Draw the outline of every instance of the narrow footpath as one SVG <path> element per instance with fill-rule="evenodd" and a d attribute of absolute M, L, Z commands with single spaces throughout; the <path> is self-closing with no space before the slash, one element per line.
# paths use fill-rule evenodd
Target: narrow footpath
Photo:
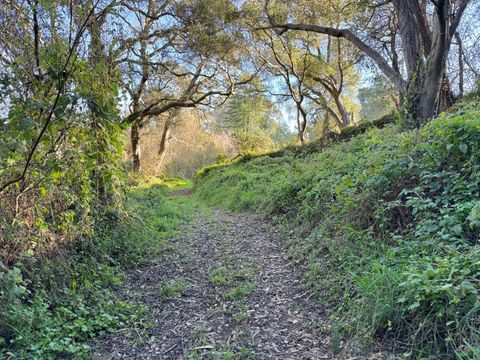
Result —
<path fill-rule="evenodd" d="M 110 359 L 290 359 L 331 359 L 329 337 L 316 320 L 324 316 L 317 302 L 311 300 L 312 293 L 302 287 L 301 277 L 287 261 L 279 246 L 281 233 L 269 224 L 253 216 L 216 211 L 207 215 L 201 214 L 190 224 L 185 224 L 181 236 L 171 240 L 171 250 L 162 256 L 154 266 L 129 272 L 125 285 L 121 290 L 123 297 L 147 306 L 151 312 L 152 327 L 136 341 L 131 337 L 123 337 L 122 333 L 107 339 L 101 344 L 102 352 L 107 353 Z"/>
<path fill-rule="evenodd" d="M 131 271 L 119 292 L 121 297 L 131 302 L 135 302 L 149 309 L 148 319 L 150 326 L 140 331 L 126 329 L 103 339 L 96 344 L 96 354 L 99 359 L 159 359 L 186 360 L 209 359 L 228 360 L 279 359 L 283 360 L 324 359 L 361 359 L 355 356 L 340 356 L 332 354 L 332 350 L 342 344 L 333 344 L 324 310 L 312 291 L 306 289 L 299 268 L 290 264 L 281 246 L 283 232 L 257 216 L 213 210 L 207 213 L 198 213 L 193 220 L 183 223 L 181 235 L 169 240 L 169 246 L 151 266 Z M 367 359 L 384 359 L 380 353 Z"/>

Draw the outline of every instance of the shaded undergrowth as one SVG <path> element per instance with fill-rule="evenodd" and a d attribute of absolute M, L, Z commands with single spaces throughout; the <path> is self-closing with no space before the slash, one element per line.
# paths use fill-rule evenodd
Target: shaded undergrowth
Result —
<path fill-rule="evenodd" d="M 125 205 L 126 211 L 121 217 L 106 215 L 91 237 L 78 239 L 49 254 L 36 255 L 22 254 L 22 258 L 13 267 L 0 269 L 0 358 L 33 359 L 62 358 L 89 358 L 90 350 L 88 343 L 90 338 L 114 331 L 120 327 L 133 329 L 144 326 L 144 316 L 147 309 L 121 300 L 115 295 L 114 288 L 124 281 L 124 270 L 148 263 L 158 254 L 168 250 L 168 243 L 164 240 L 175 235 L 181 222 L 193 214 L 194 204 L 181 198 L 168 197 L 168 191 L 186 187 L 188 183 L 177 180 L 162 181 L 155 179 L 143 179 L 139 184 L 129 189 Z"/>

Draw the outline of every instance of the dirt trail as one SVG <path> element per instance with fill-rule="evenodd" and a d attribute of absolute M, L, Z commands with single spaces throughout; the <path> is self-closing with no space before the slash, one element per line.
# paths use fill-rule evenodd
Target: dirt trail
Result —
<path fill-rule="evenodd" d="M 103 341 L 99 349 L 102 358 L 111 359 L 288 359 L 332 359 L 330 337 L 318 321 L 324 317 L 319 303 L 312 298 L 312 293 L 302 287 L 301 275 L 288 263 L 280 246 L 282 234 L 267 222 L 253 216 L 215 211 L 208 215 L 199 214 L 193 223 L 184 225 L 183 235 L 171 241 L 172 251 L 162 255 L 155 265 L 131 272 L 121 292 L 124 297 L 150 307 L 153 326 L 143 334 L 138 334 L 137 339 L 119 334 Z"/>

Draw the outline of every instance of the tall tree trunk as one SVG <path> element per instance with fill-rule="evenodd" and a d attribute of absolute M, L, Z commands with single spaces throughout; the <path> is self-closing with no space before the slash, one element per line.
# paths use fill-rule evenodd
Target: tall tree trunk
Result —
<path fill-rule="evenodd" d="M 144 92 L 149 76 L 149 56 L 147 55 L 148 41 L 144 39 L 140 41 L 140 49 L 141 59 L 143 60 L 142 69 L 142 76 L 136 90 L 132 95 L 132 109 L 133 113 L 139 111 L 140 105 L 140 100 Z M 132 126 L 131 131 L 132 164 L 133 172 L 141 172 L 141 161 L 140 134 L 140 130 L 143 126 L 144 117 L 140 117 Z M 152 24 L 152 19 L 148 19 L 146 22 L 144 27 L 141 32 L 141 36 L 146 38 Z M 152 0 L 148 0 L 149 13 L 153 6 Z"/>
<path fill-rule="evenodd" d="M 417 67 L 417 63 L 421 56 L 421 42 L 419 37 L 420 35 L 419 29 L 417 25 L 418 23 L 415 18 L 414 8 L 411 0 L 394 0 L 393 2 L 397 16 L 399 32 L 402 39 L 402 48 L 407 71 L 408 79 L 412 78 L 413 73 Z"/>
<path fill-rule="evenodd" d="M 413 113 L 417 116 L 420 123 L 434 116 L 437 109 L 437 103 L 444 77 L 444 72 L 450 45 L 450 30 L 447 19 L 449 15 L 449 0 L 441 2 L 435 7 L 436 15 L 434 23 L 433 40 L 432 50 L 427 58 L 424 69 L 423 83 L 420 89 L 419 93 L 417 109 L 413 109 Z"/>
<path fill-rule="evenodd" d="M 140 132 L 140 127 L 139 123 L 136 123 L 132 125 L 130 136 L 131 143 L 132 157 L 132 170 L 135 172 L 140 172 L 141 170 L 141 162 L 140 157 L 141 153 L 140 144 L 140 137 L 139 130 Z"/>
<path fill-rule="evenodd" d="M 356 113 L 352 111 L 350 114 L 350 124 L 353 124 L 354 126 L 358 126 L 358 124 L 355 114 Z"/>
<path fill-rule="evenodd" d="M 101 210 L 101 205 L 106 205 L 110 203 L 111 197 L 107 190 L 104 175 L 101 170 L 102 166 L 105 162 L 104 155 L 103 157 L 105 146 L 104 139 L 98 135 L 99 125 L 99 117 L 92 109 L 91 124 L 91 129 L 96 138 L 96 167 L 92 171 L 92 177 L 96 185 L 97 199 L 96 211 L 98 216 Z M 94 67 L 98 64 L 107 65 L 107 59 L 104 50 L 104 46 L 102 36 L 102 30 L 105 20 L 105 14 L 96 15 L 95 13 L 88 25 L 88 29 L 90 37 L 89 50 L 90 61 Z M 94 1 L 90 0 L 89 4 L 92 9 L 94 9 L 96 5 Z"/>
<path fill-rule="evenodd" d="M 464 90 L 464 72 L 463 51 L 463 45 L 462 40 L 458 32 L 455 32 L 455 37 L 458 49 L 458 58 L 459 78 L 459 96 L 463 98 Z"/>

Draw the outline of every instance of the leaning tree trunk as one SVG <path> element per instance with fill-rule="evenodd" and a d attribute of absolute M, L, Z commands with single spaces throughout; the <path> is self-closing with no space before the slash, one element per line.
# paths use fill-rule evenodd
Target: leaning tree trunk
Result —
<path fill-rule="evenodd" d="M 158 153 L 158 160 L 156 168 L 157 173 L 158 172 L 163 164 L 167 151 L 169 147 L 169 142 L 171 133 L 172 123 L 172 122 L 169 116 L 166 121 L 163 129 L 162 134 L 160 141 Z"/>
<path fill-rule="evenodd" d="M 297 103 L 297 121 L 298 133 L 300 141 L 302 145 L 305 144 L 305 134 L 307 123 L 307 115 L 305 111 L 302 107 L 301 104 Z"/>
<path fill-rule="evenodd" d="M 332 94 L 337 108 L 339 112 L 341 119 L 342 123 L 341 128 L 343 128 L 349 125 L 350 125 L 350 116 L 347 110 L 346 109 L 344 104 L 341 98 L 340 99 L 340 94 Z"/>
<path fill-rule="evenodd" d="M 342 129 L 344 127 L 343 124 L 343 123 L 340 117 L 334 110 L 329 107 L 326 108 L 327 112 L 327 114 L 331 115 L 335 123 L 338 127 L 338 128 Z"/>

